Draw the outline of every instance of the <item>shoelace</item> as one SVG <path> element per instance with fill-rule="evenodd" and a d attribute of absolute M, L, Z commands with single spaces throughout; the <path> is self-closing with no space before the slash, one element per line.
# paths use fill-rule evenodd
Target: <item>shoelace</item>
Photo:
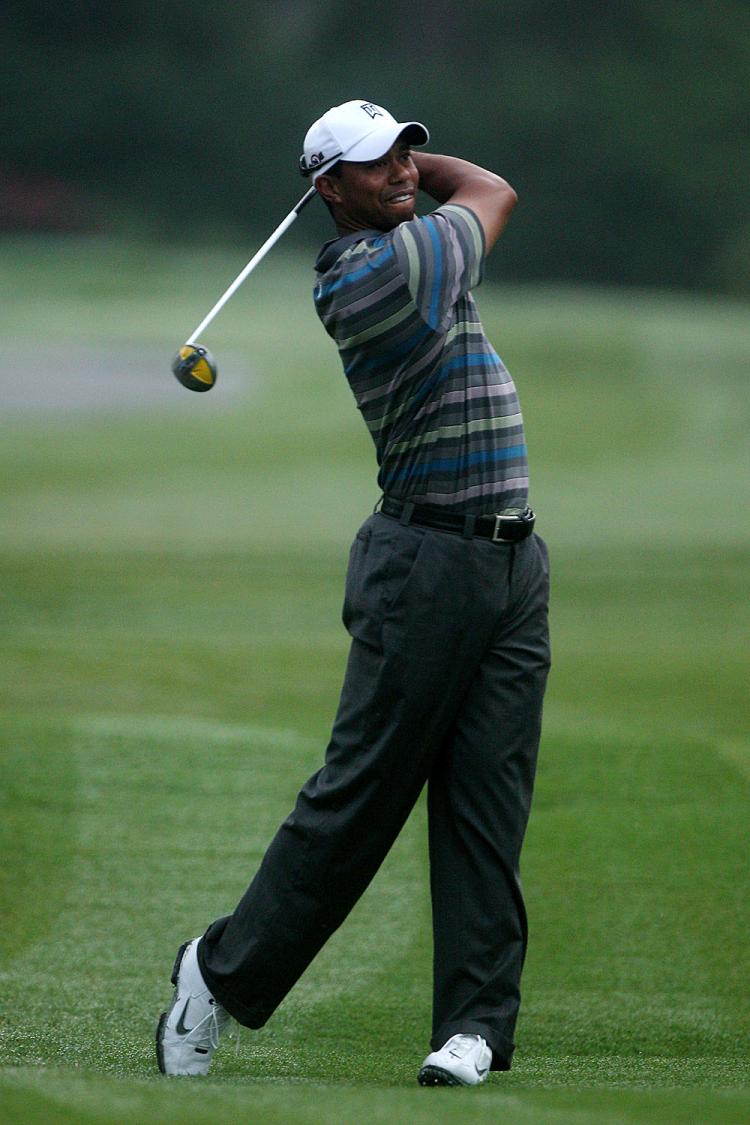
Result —
<path fill-rule="evenodd" d="M 220 1035 L 229 1021 L 229 1015 L 216 1001 L 211 1000 L 211 1009 L 190 1031 L 187 1038 L 193 1045 L 207 1046 L 214 1050 L 218 1047 Z"/>

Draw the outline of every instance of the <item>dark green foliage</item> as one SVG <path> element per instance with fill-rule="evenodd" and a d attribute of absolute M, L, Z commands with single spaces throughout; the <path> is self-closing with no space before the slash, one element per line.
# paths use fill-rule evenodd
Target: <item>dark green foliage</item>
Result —
<path fill-rule="evenodd" d="M 167 234 L 233 235 L 266 231 L 295 199 L 296 162 L 307 125 L 330 105 L 356 95 L 387 103 L 399 115 L 422 118 L 432 127 L 434 149 L 465 155 L 500 171 L 517 187 L 522 203 L 506 236 L 496 273 L 513 278 L 553 278 L 747 290 L 750 280 L 750 232 L 746 217 L 746 185 L 750 176 L 750 149 L 746 143 L 750 33 L 745 0 L 596 3 L 557 4 L 548 0 L 466 1 L 459 7 L 440 0 L 358 5 L 332 0 L 197 4 L 186 0 L 103 2 L 16 0 L 0 22 L 0 43 L 5 63 L 0 80 L 0 200 L 3 176 L 57 177 L 85 190 L 79 224 L 137 222 Z M 305 227 L 323 229 L 327 215 Z"/>

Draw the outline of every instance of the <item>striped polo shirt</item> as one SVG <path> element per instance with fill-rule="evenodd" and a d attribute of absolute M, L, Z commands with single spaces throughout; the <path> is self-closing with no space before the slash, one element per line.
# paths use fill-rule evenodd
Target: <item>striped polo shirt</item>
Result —
<path fill-rule="evenodd" d="M 375 444 L 381 491 L 392 497 L 469 514 L 487 514 L 527 505 L 528 467 L 520 404 L 511 376 L 485 336 L 471 291 L 481 280 L 484 255 L 484 233 L 474 213 L 462 206 L 445 204 L 427 216 L 404 222 L 391 232 L 359 231 L 325 244 L 317 260 L 314 296 L 317 313 L 338 347 L 346 376 Z"/>

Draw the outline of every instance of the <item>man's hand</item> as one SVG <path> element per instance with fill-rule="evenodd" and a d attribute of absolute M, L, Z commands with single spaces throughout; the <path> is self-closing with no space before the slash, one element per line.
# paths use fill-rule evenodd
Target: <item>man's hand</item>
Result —
<path fill-rule="evenodd" d="M 467 161 L 457 158 L 418 151 L 412 151 L 412 158 L 420 174 L 420 188 L 439 203 L 452 203 L 464 205 L 475 213 L 483 228 L 485 237 L 485 252 L 489 252 L 504 228 L 517 201 L 517 196 L 513 188 L 501 177 Z"/>

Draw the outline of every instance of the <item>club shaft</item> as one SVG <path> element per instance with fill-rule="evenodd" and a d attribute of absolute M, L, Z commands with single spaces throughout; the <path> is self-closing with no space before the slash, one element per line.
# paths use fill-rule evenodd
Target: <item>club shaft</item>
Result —
<path fill-rule="evenodd" d="M 296 219 L 301 210 L 313 197 L 317 193 L 315 187 L 311 187 L 258 250 L 244 268 L 227 289 L 185 342 L 188 345 L 194 345 L 202 333 L 249 275 Z"/>

